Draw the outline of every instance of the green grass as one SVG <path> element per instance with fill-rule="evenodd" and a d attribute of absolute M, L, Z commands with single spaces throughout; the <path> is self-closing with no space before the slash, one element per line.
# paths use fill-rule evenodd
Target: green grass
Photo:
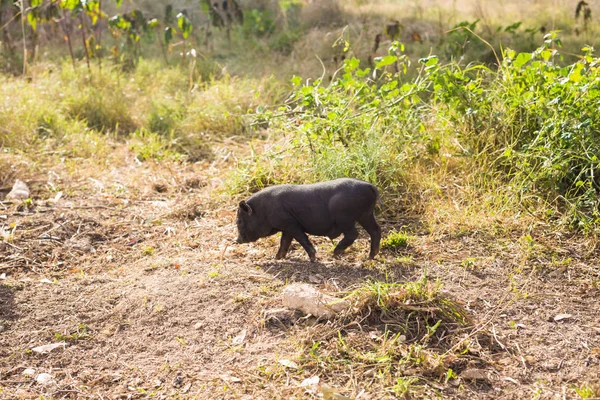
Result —
<path fill-rule="evenodd" d="M 455 344 L 454 329 L 468 325 L 468 318 L 464 310 L 452 300 L 441 294 L 441 285 L 424 277 L 402 284 L 395 283 L 373 282 L 365 283 L 344 297 L 353 304 L 351 312 L 323 326 L 316 326 L 300 338 L 303 344 L 297 364 L 309 374 L 318 373 L 322 380 L 333 382 L 340 377 L 351 376 L 367 369 L 377 370 L 377 380 L 372 383 L 371 391 L 378 390 L 401 397 L 415 396 L 426 398 L 434 393 L 428 383 L 432 379 L 448 379 L 448 370 L 446 366 L 449 360 L 461 356 L 452 352 L 445 353 L 443 348 Z M 350 321 L 360 321 L 360 327 L 353 328 Z M 436 344 L 430 347 L 430 341 Z M 412 371 L 410 375 L 406 375 L 407 371 Z"/>
<path fill-rule="evenodd" d="M 289 145 L 273 148 L 241 163 L 237 174 L 244 170 L 244 179 L 233 178 L 233 192 L 242 193 L 285 181 L 308 182 L 351 176 L 369 181 L 379 187 L 385 202 L 392 198 L 395 203 L 393 208 L 427 208 L 428 204 L 418 203 L 427 191 L 427 200 L 445 196 L 449 181 L 458 178 L 468 186 L 460 200 L 480 209 L 526 209 L 536 217 L 588 232 L 595 230 L 600 217 L 598 210 L 600 187 L 597 155 L 600 151 L 594 133 L 599 123 L 596 112 L 599 96 L 593 83 L 598 77 L 597 60 L 589 47 L 584 49 L 579 61 L 563 67 L 556 49 L 561 40 L 552 32 L 541 46 L 531 53 L 519 53 L 505 48 L 500 67 L 496 70 L 480 65 L 465 66 L 455 62 L 444 64 L 434 55 L 412 64 L 401 43 L 392 44 L 389 56 L 377 60 L 376 79 L 373 70 L 354 58 L 346 59 L 338 79 L 330 83 L 293 78 L 294 90 L 285 107 L 265 111 L 257 116 L 257 121 L 269 121 L 272 140 L 285 135 Z M 476 199 L 491 187 L 504 194 L 487 203 Z"/>
<path fill-rule="evenodd" d="M 402 249 L 408 247 L 410 238 L 409 234 L 405 231 L 399 231 L 393 230 L 388 233 L 381 243 L 381 247 L 384 249 L 389 249 L 393 250 Z"/>

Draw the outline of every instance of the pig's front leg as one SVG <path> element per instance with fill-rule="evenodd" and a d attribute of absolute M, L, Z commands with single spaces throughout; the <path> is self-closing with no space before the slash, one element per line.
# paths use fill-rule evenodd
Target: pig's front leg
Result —
<path fill-rule="evenodd" d="M 280 243 L 280 247 L 277 253 L 276 258 L 277 259 L 281 259 L 285 258 L 287 254 L 294 236 L 286 232 L 283 232 L 282 235 Z"/>
<path fill-rule="evenodd" d="M 303 232 L 299 227 L 294 229 L 287 232 L 292 235 L 294 239 L 298 241 L 305 250 L 309 256 L 311 262 L 316 262 L 316 251 L 315 249 L 309 240 L 305 232 Z"/>

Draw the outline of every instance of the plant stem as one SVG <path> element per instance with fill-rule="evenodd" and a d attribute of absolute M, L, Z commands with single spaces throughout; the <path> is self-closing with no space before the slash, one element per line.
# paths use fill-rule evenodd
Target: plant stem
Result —
<path fill-rule="evenodd" d="M 64 32 L 67 39 L 68 47 L 74 70 L 76 67 L 75 59 L 74 55 L 71 41 L 70 28 L 67 24 L 66 21 L 66 17 L 64 11 L 61 19 L 62 25 L 62 27 Z"/>
<path fill-rule="evenodd" d="M 102 30 L 100 25 L 102 18 L 102 1 L 98 0 L 98 13 L 99 11 L 98 19 L 96 23 L 98 35 L 98 46 L 97 53 L 99 70 L 101 71 L 102 69 L 102 52 L 103 50 L 101 44 L 102 34 Z"/>
<path fill-rule="evenodd" d="M 23 75 L 25 75 L 27 71 L 27 48 L 26 44 L 25 27 L 24 1 L 25 0 L 21 0 L 20 3 L 21 20 L 21 24 L 23 39 Z"/>
<path fill-rule="evenodd" d="M 161 49 L 165 62 L 166 65 L 169 65 L 169 62 L 167 54 L 165 47 L 165 45 L 163 42 L 163 40 L 160 34 L 159 35 L 157 31 L 157 39 L 160 44 Z"/>
<path fill-rule="evenodd" d="M 80 13 L 80 19 L 81 27 L 82 39 L 85 53 L 88 70 L 91 74 L 91 69 L 90 64 L 88 47 L 85 32 L 85 24 L 84 22 L 83 13 Z"/>

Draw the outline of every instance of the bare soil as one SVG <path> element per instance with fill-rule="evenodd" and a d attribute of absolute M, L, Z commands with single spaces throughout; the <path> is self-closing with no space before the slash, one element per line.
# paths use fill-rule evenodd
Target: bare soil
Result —
<path fill-rule="evenodd" d="M 405 226 L 413 236 L 409 247 L 399 252 L 383 251 L 377 262 L 367 262 L 368 239 L 364 233 L 341 260 L 331 257 L 331 241 L 315 238 L 320 262 L 311 264 L 297 243 L 286 261 L 274 261 L 278 238 L 269 238 L 250 245 L 233 245 L 236 201 L 219 194 L 225 173 L 233 166 L 222 149 L 211 164 L 138 163 L 123 155 L 120 162 L 102 171 L 88 164 L 43 166 L 20 170 L 34 192 L 32 205 L 0 203 L 0 231 L 6 235 L 0 244 L 0 398 L 107 399 L 144 398 L 253 399 L 322 397 L 321 392 L 309 392 L 299 383 L 315 374 L 349 398 L 372 399 L 395 397 L 394 393 L 382 390 L 373 376 L 336 375 L 319 368 L 288 368 L 278 361 L 296 359 L 313 328 L 328 322 L 308 321 L 290 313 L 290 319 L 273 323 L 265 319 L 272 309 L 281 308 L 280 291 L 290 282 L 311 282 L 330 292 L 349 290 L 370 279 L 404 282 L 426 276 L 442 281 L 444 293 L 468 312 L 473 323 L 466 329 L 449 332 L 456 343 L 484 332 L 490 341 L 478 347 L 476 341 L 451 364 L 457 379 L 421 378 L 418 385 L 427 389 L 412 396 L 470 399 L 579 398 L 575 389 L 597 388 L 600 383 L 600 273 L 597 250 L 592 239 L 553 232 L 546 226 L 532 232 L 515 224 L 495 233 L 473 230 L 447 233 L 429 231 L 418 224 L 419 216 L 401 216 L 393 223 L 381 220 L 385 232 Z M 43 355 L 31 350 L 36 346 L 64 342 L 64 346 Z M 487 373 L 483 380 L 460 375 L 468 369 Z M 34 380 L 40 372 L 52 375 L 51 383 L 41 384 Z M 33 369 L 33 375 L 24 374 L 25 369 Z"/>

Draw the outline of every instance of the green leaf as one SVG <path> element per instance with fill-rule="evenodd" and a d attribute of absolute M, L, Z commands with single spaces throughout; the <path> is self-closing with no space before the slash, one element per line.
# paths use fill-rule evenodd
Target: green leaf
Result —
<path fill-rule="evenodd" d="M 166 27 L 165 29 L 164 36 L 165 42 L 167 45 L 172 41 L 173 35 L 173 31 L 171 27 Z"/>
<path fill-rule="evenodd" d="M 434 55 L 428 57 L 419 59 L 419 63 L 425 64 L 426 68 L 427 67 L 433 66 L 438 64 L 439 60 L 438 56 Z"/>
<path fill-rule="evenodd" d="M 576 83 L 580 82 L 582 78 L 581 73 L 584 68 L 584 65 L 580 63 L 577 63 L 573 68 L 570 74 L 569 75 L 569 80 L 572 82 Z"/>
<path fill-rule="evenodd" d="M 181 12 L 176 16 L 177 20 L 177 24 L 184 38 L 187 39 L 190 35 L 193 29 L 193 26 L 191 22 L 185 13 Z"/>
<path fill-rule="evenodd" d="M 37 25 L 37 19 L 31 12 L 27 14 L 27 19 L 33 30 L 34 31 L 36 31 Z"/>
<path fill-rule="evenodd" d="M 513 59 L 514 59 L 516 55 L 516 51 L 513 50 L 509 48 L 507 48 L 504 53 L 505 57 L 512 60 Z"/>
<path fill-rule="evenodd" d="M 291 80 L 293 86 L 297 87 L 301 85 L 302 81 L 302 78 L 299 76 L 293 76 Z"/>
<path fill-rule="evenodd" d="M 73 12 L 74 11 L 80 10 L 83 6 L 80 0 L 60 0 L 60 4 L 61 8 L 66 9 Z"/>
<path fill-rule="evenodd" d="M 155 18 L 153 18 L 147 22 L 148 27 L 154 29 L 158 28 L 161 25 L 159 20 Z"/>
<path fill-rule="evenodd" d="M 344 62 L 346 71 L 349 72 L 356 70 L 359 66 L 361 61 L 354 57 L 350 58 L 352 59 L 346 59 Z"/>
<path fill-rule="evenodd" d="M 530 53 L 519 53 L 516 58 L 513 64 L 516 68 L 520 68 L 532 59 L 532 54 Z"/>
<path fill-rule="evenodd" d="M 394 55 L 386 55 L 388 56 L 375 58 L 376 67 L 381 69 L 383 67 L 388 66 L 393 64 L 397 61 L 397 57 Z"/>
<path fill-rule="evenodd" d="M 541 52 L 541 56 L 544 61 L 547 61 L 552 57 L 553 53 L 551 50 L 545 50 Z"/>

